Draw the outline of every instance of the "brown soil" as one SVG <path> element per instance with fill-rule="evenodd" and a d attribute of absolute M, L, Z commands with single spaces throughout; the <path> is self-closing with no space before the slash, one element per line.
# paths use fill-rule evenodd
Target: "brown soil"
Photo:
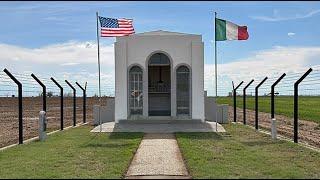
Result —
<path fill-rule="evenodd" d="M 18 98 L 14 97 L 0 97 L 0 147 L 3 147 L 12 144 L 18 143 L 18 102 Z M 42 109 L 42 97 L 24 97 L 23 100 L 23 136 L 24 140 L 34 137 L 38 136 L 38 123 L 39 113 Z M 51 97 L 47 99 L 47 118 L 48 122 L 47 127 L 47 132 L 49 132 L 60 129 L 60 97 Z M 73 97 L 64 97 L 64 127 L 73 126 Z M 96 97 L 88 97 L 86 104 L 87 109 L 86 122 L 92 125 L 93 121 L 93 104 L 99 104 L 99 99 Z M 77 97 L 76 102 L 76 124 L 83 122 L 83 97 Z M 107 97 L 101 97 L 101 104 L 105 105 L 106 103 Z"/>
<path fill-rule="evenodd" d="M 18 143 L 18 99 L 10 97 L 0 97 L 0 148 L 11 144 Z M 23 130 L 24 140 L 38 136 L 38 123 L 39 111 L 42 110 L 42 101 L 41 97 L 27 97 L 23 99 Z M 320 125 L 314 122 L 302 120 L 299 120 L 299 142 L 303 142 L 315 146 L 320 147 Z M 47 99 L 47 117 L 48 121 L 47 128 L 48 132 L 60 129 L 60 97 L 52 97 Z M 282 115 L 276 115 L 277 123 L 277 129 L 278 133 L 291 139 L 293 139 L 293 119 Z M 73 126 L 73 99 L 70 97 L 64 99 L 64 127 Z M 100 103 L 97 97 L 87 97 L 87 122 L 92 125 L 93 123 L 93 105 Z M 270 130 L 271 124 L 270 113 L 259 112 L 259 128 Z M 78 97 L 76 100 L 76 124 L 83 122 L 82 98 Z M 246 110 L 246 120 L 248 125 L 254 126 L 255 116 L 255 111 L 251 110 Z M 237 122 L 243 122 L 243 112 L 241 108 L 237 108 Z M 229 117 L 233 122 L 233 107 L 229 105 Z M 107 97 L 103 97 L 101 103 L 105 105 L 106 103 Z"/>
<path fill-rule="evenodd" d="M 299 119 L 298 124 L 298 141 L 301 142 L 306 143 L 313 146 L 320 147 L 320 125 L 317 123 L 309 121 Z M 277 122 L 277 133 L 293 140 L 293 134 L 294 130 L 293 125 L 293 118 L 291 118 L 281 115 L 275 115 Z M 259 128 L 268 130 L 269 132 L 271 129 L 271 117 L 270 113 L 259 112 L 258 117 L 259 124 Z M 253 110 L 248 110 L 247 108 L 246 113 L 246 124 L 248 125 L 255 126 L 255 111 Z M 237 122 L 243 122 L 243 111 L 241 108 L 237 108 Z M 232 122 L 233 120 L 233 107 L 229 105 L 229 118 Z"/>

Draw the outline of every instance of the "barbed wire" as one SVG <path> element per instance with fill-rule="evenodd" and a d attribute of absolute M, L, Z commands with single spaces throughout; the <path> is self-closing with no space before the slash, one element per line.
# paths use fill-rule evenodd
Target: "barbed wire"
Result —
<path fill-rule="evenodd" d="M 42 88 L 33 78 L 30 73 L 23 74 L 19 73 L 12 73 L 14 77 L 18 79 L 22 83 L 23 87 L 23 95 L 29 97 L 39 96 L 42 92 Z M 0 97 L 4 97 L 17 96 L 17 86 L 4 72 L 0 72 Z M 50 76 L 43 75 L 37 78 L 46 86 L 47 91 L 51 94 L 57 95 L 60 93 L 60 89 L 53 83 Z M 114 96 L 114 88 L 111 84 L 106 84 L 102 86 L 101 95 L 104 96 Z M 65 96 L 70 96 L 73 94 L 73 90 L 66 84 L 64 80 L 60 80 L 55 78 L 62 87 L 63 87 Z M 88 87 L 86 92 L 88 97 L 97 95 L 99 91 L 98 90 L 98 84 L 90 84 L 93 85 Z M 77 86 L 75 82 L 70 82 L 77 91 L 76 96 L 78 97 L 83 95 L 82 90 Z M 84 87 L 85 82 L 79 82 L 80 85 Z"/>
<path fill-rule="evenodd" d="M 299 95 L 304 96 L 308 95 L 313 96 L 320 94 L 320 65 L 315 65 L 317 66 L 312 66 L 313 70 L 299 85 Z M 278 95 L 293 95 L 294 90 L 294 83 L 303 76 L 307 69 L 295 72 L 288 72 L 284 78 L 275 86 L 275 90 Z M 271 76 L 263 83 L 259 89 L 259 95 L 265 95 L 271 93 L 271 87 L 278 79 L 283 73 L 278 73 L 277 76 Z M 233 90 L 232 86 L 230 81 L 229 86 L 222 86 L 218 87 L 218 95 L 223 96 L 230 95 Z M 255 93 L 255 87 L 261 82 L 264 77 L 259 77 L 247 88 L 246 92 L 249 94 Z M 237 92 L 238 96 L 241 92 L 242 94 L 243 89 L 251 79 L 246 81 L 238 88 Z M 234 82 L 236 87 L 240 82 Z"/>

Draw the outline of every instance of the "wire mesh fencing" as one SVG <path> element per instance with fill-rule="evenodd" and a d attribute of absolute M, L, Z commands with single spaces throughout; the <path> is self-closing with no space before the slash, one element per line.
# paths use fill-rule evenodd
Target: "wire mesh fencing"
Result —
<path fill-rule="evenodd" d="M 236 121 L 239 122 L 243 123 L 243 91 L 240 91 L 236 93 L 236 105 L 237 109 L 236 114 Z"/>
<path fill-rule="evenodd" d="M 39 116 L 39 112 L 44 109 L 43 108 L 42 96 L 43 96 L 42 92 L 42 88 L 30 75 L 26 74 L 21 74 L 13 73 L 13 74 L 22 84 L 22 94 L 23 98 L 22 102 L 23 106 L 22 113 L 23 111 L 23 139 L 29 139 L 38 135 L 38 128 L 39 126 L 38 122 Z"/>
<path fill-rule="evenodd" d="M 18 88 L 16 84 L 3 72 L 0 72 L 0 126 L 0 147 L 1 147 L 18 142 L 19 127 L 18 126 L 19 121 L 18 120 Z"/>
<path fill-rule="evenodd" d="M 274 91 L 274 118 L 276 119 L 277 127 L 276 125 L 277 131 L 278 133 L 287 137 L 293 137 L 293 130 L 294 132 L 293 123 L 293 117 L 292 119 L 293 111 L 293 85 L 295 80 L 298 75 L 299 77 L 299 73 L 292 73 L 288 74 L 288 72 L 285 77 L 279 81 L 279 83 L 275 86 Z M 273 82 L 278 80 L 280 78 L 276 76 L 276 80 L 273 80 Z"/>
<path fill-rule="evenodd" d="M 72 126 L 73 124 L 74 113 L 73 98 L 73 89 L 68 86 L 65 82 L 60 83 L 62 84 L 64 91 L 64 107 L 63 111 L 64 115 L 64 127 Z"/>
<path fill-rule="evenodd" d="M 229 96 L 223 98 L 229 98 L 228 101 L 218 100 L 218 103 L 225 102 L 229 105 L 229 117 L 233 122 L 234 110 L 234 101 L 236 98 L 236 121 L 243 123 L 245 119 L 247 125 L 253 126 L 259 129 L 271 131 L 271 119 L 275 117 L 277 125 L 276 126 L 278 134 L 294 140 L 296 142 L 301 142 L 320 147 L 320 92 L 320 66 L 313 66 L 312 68 L 296 72 L 290 72 L 282 74 L 278 74 L 268 77 L 256 78 L 254 82 L 244 91 L 245 85 L 248 85 L 249 81 L 244 82 L 236 91 L 238 95 L 232 96 L 233 100 L 230 100 L 230 95 L 234 94 L 229 92 Z M 243 107 L 244 101 L 246 106 L 244 114 Z M 246 96 L 244 97 L 244 92 Z"/>
<path fill-rule="evenodd" d="M 50 83 L 48 78 L 46 78 L 45 83 L 47 87 L 47 130 L 48 132 L 57 130 L 61 129 L 61 123 L 60 98 L 60 89 L 51 81 Z"/>
<path fill-rule="evenodd" d="M 55 131 L 60 129 L 60 124 L 61 118 L 60 113 L 61 115 L 60 108 L 60 90 L 50 79 L 50 77 L 46 76 L 45 77 L 41 76 L 43 77 L 38 77 L 41 82 L 46 86 L 46 105 L 47 125 L 47 132 Z M 43 98 L 43 92 L 41 92 L 40 97 Z"/>
<path fill-rule="evenodd" d="M 299 84 L 298 90 L 299 94 L 298 107 L 298 141 L 303 141 L 316 146 L 320 147 L 320 110 L 319 112 L 320 106 L 320 66 L 313 66 L 312 70 L 308 76 Z"/>
<path fill-rule="evenodd" d="M 56 80 L 48 76 L 37 77 L 36 75 L 27 73 L 23 74 L 15 73 L 11 73 L 5 69 L 4 72 L 0 72 L 0 148 L 8 145 L 18 143 L 22 145 L 23 141 L 38 136 L 39 118 L 39 112 L 45 109 L 47 119 L 46 132 L 50 132 L 53 131 L 84 122 L 84 111 L 91 110 L 85 114 L 87 118 L 91 123 L 93 120 L 93 105 L 99 104 L 99 97 L 86 98 L 87 104 L 83 106 L 84 99 L 83 95 L 88 93 L 79 87 L 73 82 L 71 83 L 74 88 L 76 88 L 76 104 L 74 104 L 74 98 L 73 89 L 63 80 Z M 107 95 L 103 97 L 100 102 L 106 104 Z M 98 88 L 91 87 L 91 93 Z M 62 90 L 64 95 L 61 97 Z M 74 116 L 74 112 L 76 112 L 76 116 Z M 63 106 L 61 103 L 63 100 Z"/>
<path fill-rule="evenodd" d="M 245 98 L 245 99 L 243 98 L 244 96 L 244 92 L 243 90 L 242 100 L 243 101 L 242 104 L 244 104 L 244 100 L 245 101 L 245 109 L 243 105 L 242 107 L 242 122 L 249 125 L 253 126 L 255 121 L 255 115 L 253 110 L 254 108 L 254 96 L 255 92 L 254 89 L 256 82 L 253 81 L 252 84 L 247 84 L 245 85 L 249 85 L 247 89 L 246 87 Z M 245 110 L 245 114 L 244 112 Z"/>

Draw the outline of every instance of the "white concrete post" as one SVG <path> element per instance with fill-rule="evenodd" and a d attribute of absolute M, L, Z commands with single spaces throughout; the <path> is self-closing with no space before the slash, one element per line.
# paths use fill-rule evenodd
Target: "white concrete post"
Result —
<path fill-rule="evenodd" d="M 274 117 L 271 121 L 271 131 L 272 139 L 277 139 L 277 131 L 276 124 L 276 120 Z"/>
<path fill-rule="evenodd" d="M 38 128 L 39 135 L 39 139 L 40 141 L 44 141 L 46 138 L 46 126 L 47 122 L 46 113 L 45 111 L 40 111 L 39 116 L 39 130 Z"/>

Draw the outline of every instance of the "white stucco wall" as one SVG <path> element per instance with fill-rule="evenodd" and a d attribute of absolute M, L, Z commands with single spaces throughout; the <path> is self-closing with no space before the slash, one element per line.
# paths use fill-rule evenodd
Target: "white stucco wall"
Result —
<path fill-rule="evenodd" d="M 120 118 L 121 119 L 126 119 L 127 117 L 127 90 L 126 92 L 127 86 L 127 75 L 127 54 L 126 43 L 125 41 L 123 42 L 116 42 L 114 47 L 115 49 L 115 100 L 115 122 L 118 122 Z"/>
<path fill-rule="evenodd" d="M 192 118 L 195 119 L 200 119 L 204 121 L 205 117 L 204 104 L 204 47 L 203 42 L 193 42 L 192 45 L 192 71 L 193 69 L 192 78 L 192 108 Z"/>
<path fill-rule="evenodd" d="M 151 55 L 157 52 L 162 52 L 169 56 L 172 62 L 171 67 L 171 116 L 176 116 L 176 93 L 175 89 L 176 85 L 175 74 L 175 70 L 178 65 L 185 64 L 189 65 L 191 67 L 192 79 L 192 87 L 191 91 L 192 95 L 191 102 L 191 111 L 192 119 L 199 119 L 204 120 L 204 86 L 203 82 L 204 68 L 204 53 L 201 35 L 177 34 L 172 34 L 169 32 L 161 32 L 155 35 L 151 35 L 147 33 L 143 34 L 138 34 L 125 37 L 118 37 L 114 47 L 115 47 L 115 87 L 115 118 L 116 122 L 121 119 L 127 119 L 128 113 L 127 92 L 128 94 L 127 83 L 128 67 L 139 64 L 143 69 L 143 77 L 144 85 L 143 83 L 144 104 L 143 115 L 148 116 L 148 105 L 147 107 L 148 100 L 147 91 L 148 87 L 147 80 L 148 74 L 147 61 Z"/>

